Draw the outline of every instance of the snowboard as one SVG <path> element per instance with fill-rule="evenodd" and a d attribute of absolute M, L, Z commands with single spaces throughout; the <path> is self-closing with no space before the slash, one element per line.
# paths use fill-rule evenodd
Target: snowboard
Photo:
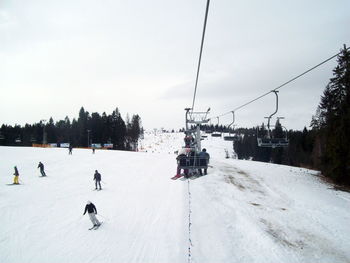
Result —
<path fill-rule="evenodd" d="M 10 186 L 11 185 L 20 185 L 22 184 L 18 184 L 10 183 L 11 184 L 5 184 Z"/>

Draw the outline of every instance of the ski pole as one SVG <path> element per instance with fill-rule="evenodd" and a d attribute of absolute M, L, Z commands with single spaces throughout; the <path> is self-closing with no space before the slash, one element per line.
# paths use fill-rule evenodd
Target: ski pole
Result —
<path fill-rule="evenodd" d="M 105 219 L 107 220 L 108 219 L 104 216 L 100 214 L 95 214 L 99 216 L 100 216 Z"/>

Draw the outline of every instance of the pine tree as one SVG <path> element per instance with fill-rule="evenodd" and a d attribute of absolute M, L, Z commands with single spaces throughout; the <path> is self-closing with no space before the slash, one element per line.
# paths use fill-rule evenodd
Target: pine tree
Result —
<path fill-rule="evenodd" d="M 322 97 L 315 116 L 314 116 L 311 124 L 314 129 L 318 130 L 318 137 L 317 142 L 322 145 L 316 145 L 321 151 L 321 169 L 324 175 L 332 178 L 338 183 L 350 184 L 350 125 L 350 52 L 345 45 L 338 57 L 338 64 L 333 71 L 333 78 L 331 78 L 329 83 L 326 87 Z"/>

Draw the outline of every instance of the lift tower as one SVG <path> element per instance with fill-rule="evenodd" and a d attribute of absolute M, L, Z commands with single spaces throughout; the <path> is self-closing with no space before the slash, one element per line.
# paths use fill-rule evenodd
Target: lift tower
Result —
<path fill-rule="evenodd" d="M 195 151 L 200 153 L 201 149 L 201 141 L 200 126 L 201 124 L 205 124 L 209 122 L 209 119 L 207 119 L 208 113 L 209 115 L 210 108 L 205 112 L 194 112 L 193 113 L 192 108 L 185 108 L 186 114 L 185 113 L 186 127 L 186 132 L 185 130 L 186 135 L 191 135 L 194 137 L 195 143 Z M 194 124 L 196 126 L 195 129 L 190 129 L 189 126 Z"/>

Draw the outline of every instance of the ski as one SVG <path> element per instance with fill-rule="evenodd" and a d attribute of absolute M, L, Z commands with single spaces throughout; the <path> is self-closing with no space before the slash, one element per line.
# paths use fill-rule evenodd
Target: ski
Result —
<path fill-rule="evenodd" d="M 92 226 L 94 227 L 87 229 L 90 230 L 96 230 L 101 226 L 103 222 L 100 222 L 100 225 Z"/>
<path fill-rule="evenodd" d="M 101 226 L 103 222 L 99 222 L 101 223 L 93 229 L 96 230 Z"/>
<path fill-rule="evenodd" d="M 173 180 L 175 180 L 180 178 L 184 175 L 182 174 L 178 175 L 176 175 L 170 178 Z"/>

